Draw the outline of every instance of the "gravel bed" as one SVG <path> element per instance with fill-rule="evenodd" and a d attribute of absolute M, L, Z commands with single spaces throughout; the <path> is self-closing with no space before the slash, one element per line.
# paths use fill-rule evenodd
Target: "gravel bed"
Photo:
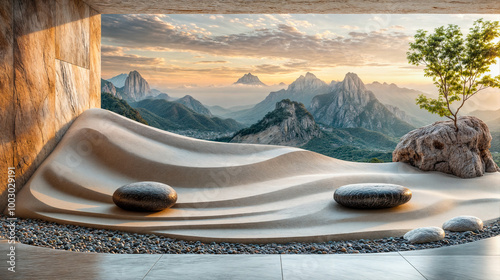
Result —
<path fill-rule="evenodd" d="M 178 240 L 153 234 L 139 234 L 69 225 L 65 225 L 34 219 L 24 219 L 18 218 L 16 222 L 16 230 L 20 243 L 56 249 L 80 252 L 90 252 L 120 254 L 335 254 L 368 253 L 403 251 L 442 247 L 467 243 L 499 235 L 500 231 L 500 219 L 484 226 L 483 230 L 460 232 L 452 232 L 446 231 L 446 238 L 441 241 L 422 244 L 412 244 L 401 237 L 394 237 L 370 240 L 366 239 L 343 241 L 334 241 L 319 243 L 293 242 L 282 244 L 273 243 L 265 244 L 218 243 L 214 242 L 208 243 Z M 7 238 L 7 216 L 0 215 L 1 226 L 0 231 L 0 237 Z"/>

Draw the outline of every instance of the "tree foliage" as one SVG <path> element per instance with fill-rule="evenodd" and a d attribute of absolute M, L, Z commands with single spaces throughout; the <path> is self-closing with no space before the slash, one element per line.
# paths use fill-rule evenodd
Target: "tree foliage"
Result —
<path fill-rule="evenodd" d="M 418 66 L 425 66 L 424 71 L 425 77 L 431 77 L 438 89 L 438 98 L 432 98 L 421 94 L 417 99 L 417 104 L 423 109 L 454 121 L 455 127 L 458 132 L 457 121 L 459 111 L 470 98 L 479 92 L 489 87 L 500 87 L 500 76 L 492 77 L 488 74 L 490 66 L 495 63 L 496 58 L 500 57 L 500 42 L 494 42 L 500 35 L 499 21 L 484 21 L 479 18 L 474 24 L 467 35 L 463 35 L 459 27 L 451 24 L 447 27 L 443 26 L 435 29 L 433 34 L 423 30 L 418 30 L 414 42 L 410 43 L 410 48 L 406 55 L 410 64 Z M 453 108 L 449 105 L 457 101 L 458 105 Z"/>

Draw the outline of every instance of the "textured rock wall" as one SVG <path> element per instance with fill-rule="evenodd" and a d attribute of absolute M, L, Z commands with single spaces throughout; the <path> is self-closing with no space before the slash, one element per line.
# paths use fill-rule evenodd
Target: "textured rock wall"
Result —
<path fill-rule="evenodd" d="M 53 149 L 73 120 L 86 109 L 100 106 L 100 15 L 81 0 L 1 0 L 0 5 L 0 106 L 1 143 L 0 150 L 0 211 L 6 206 L 7 174 L 7 167 L 12 166 L 16 167 L 16 186 L 18 191 Z"/>
<path fill-rule="evenodd" d="M 51 151 L 55 145 L 55 128 L 54 124 L 55 114 L 55 34 L 54 28 L 55 20 L 55 1 L 49 0 L 42 0 L 38 1 L 14 1 L 14 63 L 15 79 L 14 84 L 15 106 L 15 150 L 16 186 L 20 188 L 43 160 Z"/>
<path fill-rule="evenodd" d="M 6 201 L 6 196 L 7 168 L 15 165 L 14 164 L 14 93 L 13 88 L 14 84 L 13 55 L 13 16 L 12 12 L 13 8 L 13 0 L 2 0 L 0 3 L 0 126 L 1 130 L 0 135 L 0 207 L 1 210 L 4 201 Z"/>
<path fill-rule="evenodd" d="M 89 23 L 89 6 L 81 1 L 69 0 L 56 0 L 56 54 L 58 59 L 89 69 L 89 44 L 90 40 L 89 31 L 90 26 Z"/>
<path fill-rule="evenodd" d="M 100 87 L 101 83 L 101 15 L 96 11 L 90 8 L 90 19 L 89 17 L 90 25 L 90 74 L 89 91 L 90 97 L 89 102 L 90 102 L 89 106 L 92 108 L 101 108 L 101 91 Z"/>

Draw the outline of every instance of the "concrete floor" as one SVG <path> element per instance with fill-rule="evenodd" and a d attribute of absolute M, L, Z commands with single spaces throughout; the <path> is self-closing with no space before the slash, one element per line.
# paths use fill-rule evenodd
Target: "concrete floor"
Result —
<path fill-rule="evenodd" d="M 464 245 L 425 250 L 374 254 L 342 255 L 122 255 L 87 253 L 77 253 L 18 244 L 16 244 L 16 273 L 8 271 L 7 255 L 10 245 L 4 240 L 0 240 L 0 279 L 152 279 L 283 279 L 445 279 L 500 279 L 500 236 Z"/>

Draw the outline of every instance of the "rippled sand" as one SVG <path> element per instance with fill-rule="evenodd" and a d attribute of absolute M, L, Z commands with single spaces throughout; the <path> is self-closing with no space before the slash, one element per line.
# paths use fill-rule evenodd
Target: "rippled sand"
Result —
<path fill-rule="evenodd" d="M 296 148 L 258 145 L 217 143 L 184 137 L 142 125 L 105 110 L 91 108 L 75 121 L 60 143 L 17 196 L 17 216 L 93 227 L 159 234 L 189 240 L 263 243 L 268 242 L 317 241 L 398 236 L 411 229 L 423 226 L 441 226 L 444 221 L 458 215 L 475 215 L 486 221 L 500 217 L 500 173 L 490 173 L 476 179 L 463 179 L 436 172 L 422 172 L 403 163 L 374 164 L 346 162 Z M 334 190 L 343 184 L 381 182 L 404 185 L 412 190 L 413 198 L 409 203 L 395 208 L 382 210 L 355 210 L 342 207 L 332 200 Z M 138 181 L 159 181 L 171 186 L 178 192 L 178 201 L 174 207 L 157 213 L 139 213 L 122 210 L 112 203 L 112 194 L 119 186 Z"/>

